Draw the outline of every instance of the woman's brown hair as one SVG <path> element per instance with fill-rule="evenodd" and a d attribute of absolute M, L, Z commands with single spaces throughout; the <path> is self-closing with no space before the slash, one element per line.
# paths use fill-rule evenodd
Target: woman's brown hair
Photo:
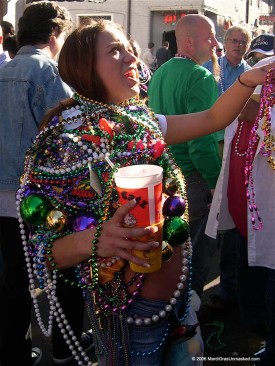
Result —
<path fill-rule="evenodd" d="M 59 58 L 58 65 L 60 75 L 64 82 L 71 86 L 75 91 L 84 97 L 105 103 L 107 98 L 107 91 L 104 85 L 96 71 L 96 59 L 97 61 L 96 50 L 99 33 L 103 32 L 108 29 L 122 29 L 119 25 L 104 19 L 101 19 L 97 21 L 93 21 L 88 25 L 81 26 L 69 35 L 63 46 Z"/>
<path fill-rule="evenodd" d="M 60 52 L 58 63 L 58 67 L 60 75 L 64 82 L 68 84 L 72 89 L 83 97 L 105 103 L 107 100 L 107 92 L 106 87 L 97 73 L 96 68 L 96 51 L 98 36 L 100 33 L 108 29 L 118 29 L 122 31 L 122 28 L 117 24 L 107 20 L 101 19 L 97 21 L 92 21 L 88 24 L 80 26 L 68 36 Z M 58 106 L 50 110 L 43 119 L 40 125 L 40 129 L 46 127 L 53 117 L 62 113 L 63 110 L 77 104 L 72 98 L 60 102 Z"/>

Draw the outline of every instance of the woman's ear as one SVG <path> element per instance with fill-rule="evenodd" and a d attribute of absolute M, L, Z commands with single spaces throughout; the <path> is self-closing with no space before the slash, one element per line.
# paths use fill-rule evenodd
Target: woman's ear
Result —
<path fill-rule="evenodd" d="M 58 27 L 54 27 L 56 28 L 53 28 L 52 33 L 50 37 L 50 38 L 53 37 L 58 38 L 58 37 L 60 34 L 59 28 Z"/>

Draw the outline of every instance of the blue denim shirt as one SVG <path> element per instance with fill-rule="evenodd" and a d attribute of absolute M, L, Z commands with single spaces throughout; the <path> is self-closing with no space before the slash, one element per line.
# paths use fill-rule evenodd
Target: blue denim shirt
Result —
<path fill-rule="evenodd" d="M 70 97 L 72 92 L 68 85 L 63 82 L 59 75 L 56 62 L 40 50 L 32 46 L 24 46 L 18 52 L 14 59 L 7 63 L 4 67 L 0 68 L 0 193 L 15 191 L 19 188 L 19 179 L 23 171 L 23 167 L 26 150 L 30 147 L 32 140 L 38 132 L 38 127 L 47 110 L 57 105 L 60 100 Z"/>
<path fill-rule="evenodd" d="M 5 64 L 11 60 L 7 51 L 6 51 L 0 54 L 0 67 L 4 66 Z"/>

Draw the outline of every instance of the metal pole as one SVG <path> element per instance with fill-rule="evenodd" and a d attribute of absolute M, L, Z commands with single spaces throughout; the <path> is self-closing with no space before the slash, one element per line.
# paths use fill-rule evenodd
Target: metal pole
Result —
<path fill-rule="evenodd" d="M 127 7 L 127 35 L 130 40 L 131 37 L 131 8 L 132 4 L 131 0 L 128 0 Z"/>

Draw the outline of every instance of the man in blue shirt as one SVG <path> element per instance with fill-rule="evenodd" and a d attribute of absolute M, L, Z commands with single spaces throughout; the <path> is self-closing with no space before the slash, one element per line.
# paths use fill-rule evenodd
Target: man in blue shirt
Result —
<path fill-rule="evenodd" d="M 244 59 L 244 56 L 249 47 L 251 41 L 251 37 L 249 31 L 245 27 L 239 26 L 231 26 L 227 31 L 224 36 L 224 41 L 225 55 L 218 58 L 218 62 L 220 67 L 220 72 L 218 85 L 219 91 L 219 95 L 223 94 L 234 82 L 238 77 L 241 74 L 245 71 L 251 68 L 248 64 Z M 211 60 L 206 63 L 203 66 L 213 73 L 213 61 Z M 217 137 L 219 142 L 223 141 L 224 134 L 224 130 L 217 132 Z"/>

